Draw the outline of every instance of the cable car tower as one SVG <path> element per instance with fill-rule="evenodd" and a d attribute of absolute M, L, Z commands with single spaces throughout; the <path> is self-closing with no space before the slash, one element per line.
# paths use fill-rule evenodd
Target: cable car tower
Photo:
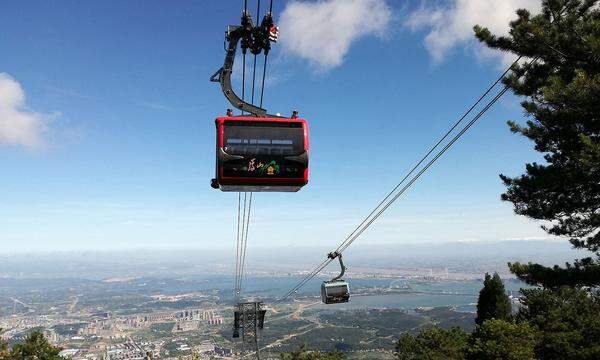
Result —
<path fill-rule="evenodd" d="M 234 313 L 234 317 L 233 338 L 239 338 L 241 333 L 241 345 L 240 358 L 244 358 L 247 349 L 253 349 L 257 358 L 260 359 L 260 350 L 258 344 L 258 330 L 262 330 L 264 326 L 264 321 L 266 310 L 262 309 L 262 302 L 242 302 L 237 304 L 237 309 Z"/>

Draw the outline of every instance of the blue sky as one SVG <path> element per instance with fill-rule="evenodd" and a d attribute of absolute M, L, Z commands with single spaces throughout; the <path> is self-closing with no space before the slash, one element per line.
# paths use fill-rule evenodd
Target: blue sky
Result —
<path fill-rule="evenodd" d="M 222 64 L 224 27 L 239 22 L 242 1 L 8 1 L 0 5 L 0 74 L 0 133 L 0 251 L 197 247 L 233 249 L 237 194 L 217 192 L 208 186 L 214 170 L 214 119 L 229 107 L 218 86 L 207 79 Z M 296 108 L 311 124 L 311 180 L 298 194 L 255 194 L 249 246 L 316 246 L 333 249 L 391 188 L 434 141 L 498 75 L 508 58 L 485 50 L 472 40 L 469 24 L 480 23 L 502 32 L 517 6 L 538 6 L 535 0 L 512 0 L 497 4 L 478 1 L 430 1 L 339 0 L 291 2 L 275 0 L 276 19 L 281 19 L 281 43 L 273 47 L 264 102 L 269 111 L 285 114 Z M 518 98 L 506 97 L 359 240 L 362 244 L 438 242 L 545 238 L 538 224 L 513 215 L 511 206 L 498 201 L 503 188 L 497 173 L 518 175 L 526 162 L 539 159 L 527 141 L 508 132 L 506 120 L 524 120 Z"/>

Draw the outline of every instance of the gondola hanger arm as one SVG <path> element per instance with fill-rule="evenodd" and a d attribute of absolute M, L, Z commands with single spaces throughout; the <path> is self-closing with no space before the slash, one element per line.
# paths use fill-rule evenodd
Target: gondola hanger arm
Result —
<path fill-rule="evenodd" d="M 242 22 L 241 26 L 229 25 L 225 36 L 228 43 L 226 55 L 223 66 L 210 77 L 210 81 L 220 83 L 223 94 L 235 108 L 249 113 L 259 117 L 272 116 L 267 114 L 267 110 L 247 102 L 239 97 L 233 89 L 231 78 L 238 45 L 241 41 L 242 51 L 245 53 L 248 47 L 253 54 L 257 54 L 261 52 L 268 54 L 271 41 L 276 41 L 276 37 L 271 34 L 278 29 L 273 24 L 271 13 L 267 13 L 260 26 L 253 27 L 252 19 L 248 13 L 244 13 L 242 17 Z"/>
<path fill-rule="evenodd" d="M 344 265 L 342 257 L 342 253 L 337 251 L 336 251 L 329 253 L 327 257 L 333 261 L 336 257 L 339 261 L 340 267 L 341 267 L 341 271 L 339 275 L 331 280 L 329 281 L 333 282 L 342 279 L 345 273 L 346 269 L 345 265 Z"/>

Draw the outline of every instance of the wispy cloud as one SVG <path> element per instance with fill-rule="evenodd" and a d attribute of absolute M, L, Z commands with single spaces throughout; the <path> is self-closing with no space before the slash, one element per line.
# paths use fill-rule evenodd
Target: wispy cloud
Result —
<path fill-rule="evenodd" d="M 503 241 L 546 241 L 565 240 L 557 237 L 543 236 L 521 236 L 519 237 L 511 237 L 500 239 Z"/>
<path fill-rule="evenodd" d="M 447 6 L 428 6 L 424 1 L 421 8 L 411 13 L 404 25 L 415 31 L 425 29 L 427 33 L 424 43 L 434 62 L 438 63 L 443 61 L 453 48 L 462 46 L 471 49 L 479 58 L 500 58 L 504 64 L 514 62 L 514 55 L 493 51 L 479 44 L 474 37 L 473 26 L 478 25 L 486 26 L 495 34 L 504 35 L 508 33 L 510 21 L 516 18 L 516 9 L 525 8 L 535 13 L 540 11 L 541 5 L 540 0 L 452 0 L 443 4 Z"/>
<path fill-rule="evenodd" d="M 307 60 L 321 70 L 327 70 L 339 66 L 343 61 L 349 50 L 351 45 L 356 39 L 367 36 L 382 36 L 391 19 L 392 13 L 385 0 L 325 0 L 308 2 L 294 1 L 288 3 L 279 20 L 282 30 L 280 36 L 282 48 L 284 52 Z"/>
<path fill-rule="evenodd" d="M 18 146 L 22 146 L 28 148 L 40 148 L 46 146 L 46 141 L 45 137 L 48 132 L 48 123 L 54 119 L 58 114 L 48 115 L 35 112 L 27 108 L 25 102 L 26 98 L 25 93 L 19 83 L 9 75 L 5 73 L 0 73 L 0 144 Z"/>

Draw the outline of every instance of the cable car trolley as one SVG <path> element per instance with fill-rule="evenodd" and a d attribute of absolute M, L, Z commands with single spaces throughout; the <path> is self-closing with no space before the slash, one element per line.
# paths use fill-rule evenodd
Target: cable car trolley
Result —
<path fill-rule="evenodd" d="M 289 118 L 268 114 L 264 108 L 248 102 L 238 96 L 232 88 L 231 77 L 236 51 L 240 41 L 243 54 L 249 49 L 254 56 L 264 51 L 266 71 L 266 58 L 271 48 L 271 42 L 276 42 L 279 30 L 274 24 L 270 11 L 265 15 L 260 25 L 255 26 L 249 13 L 245 10 L 242 16 L 241 26 L 229 26 L 226 35 L 228 46 L 224 64 L 210 79 L 214 82 L 219 82 L 224 95 L 234 107 L 242 111 L 242 115 L 234 116 L 232 110 L 228 110 L 226 116 L 216 117 L 216 176 L 211 181 L 211 187 L 225 191 L 248 192 L 273 191 L 282 192 L 296 192 L 308 183 L 309 142 L 308 127 L 306 120 L 299 118 L 295 110 Z M 264 70 L 263 72 L 263 91 L 264 89 Z"/>
<path fill-rule="evenodd" d="M 324 281 L 321 286 L 321 296 L 323 303 L 327 304 L 331 304 L 344 303 L 348 302 L 350 298 L 349 290 L 349 286 L 347 282 L 342 279 L 345 273 L 346 268 L 343 263 L 342 256 L 343 255 L 339 252 L 336 251 L 328 254 L 328 258 L 333 259 L 337 258 L 339 261 L 341 269 L 341 273 L 336 277 L 328 281 Z"/>

